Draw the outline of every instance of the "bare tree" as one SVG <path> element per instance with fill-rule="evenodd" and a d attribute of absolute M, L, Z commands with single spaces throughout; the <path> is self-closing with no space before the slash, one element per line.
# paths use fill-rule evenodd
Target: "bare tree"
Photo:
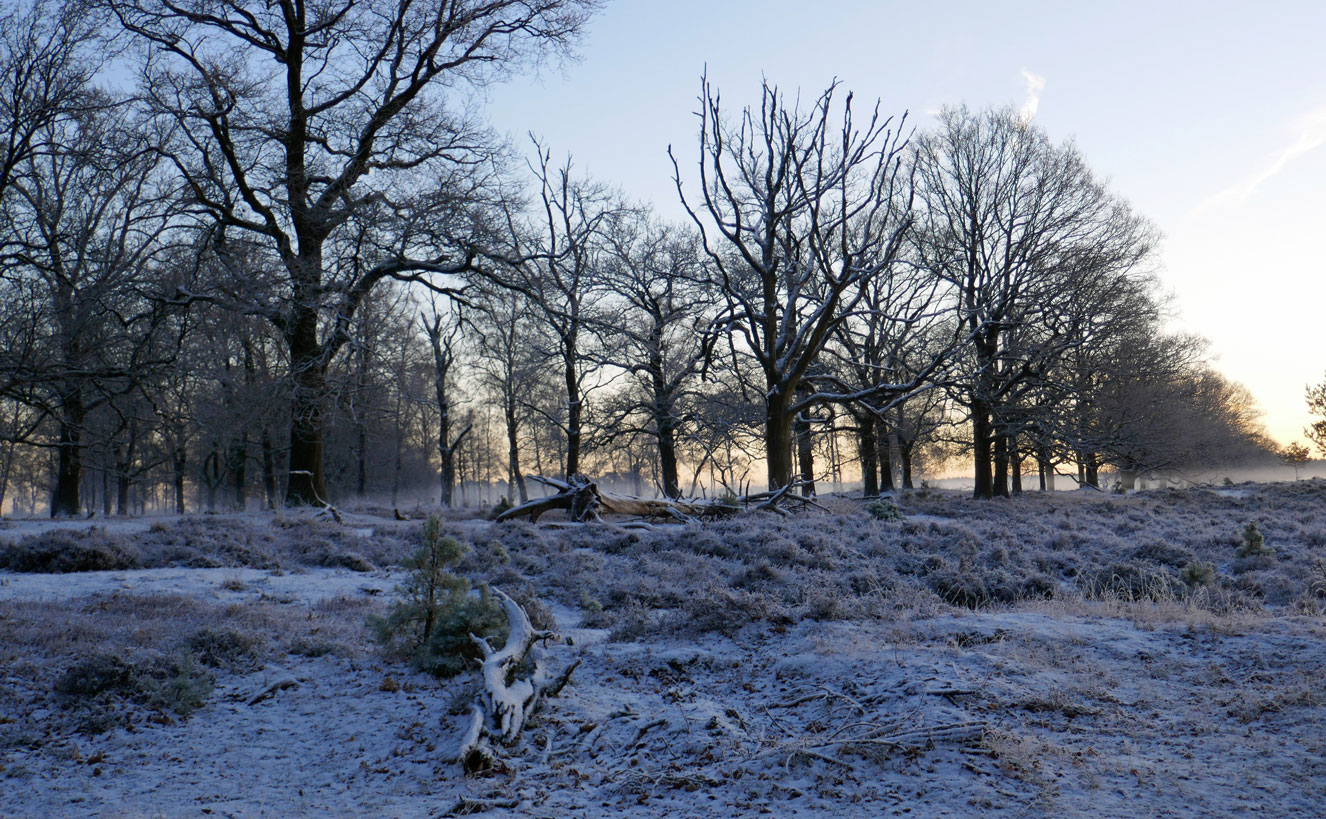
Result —
<path fill-rule="evenodd" d="M 536 142 L 539 157 L 533 169 L 539 182 L 538 201 L 526 219 L 508 203 L 506 215 L 511 247 L 495 280 L 499 285 L 520 293 L 556 341 L 548 356 L 557 360 L 563 384 L 564 419 L 545 410 L 541 414 L 560 429 L 565 441 L 565 457 L 562 474 L 568 477 L 581 471 L 587 385 L 596 368 L 586 354 L 594 322 L 592 315 L 601 287 L 604 228 L 624 208 L 618 197 L 603 185 L 574 176 L 570 159 L 556 169 L 550 165 L 550 153 Z"/>
<path fill-rule="evenodd" d="M 717 91 L 704 78 L 700 96 L 699 191 L 688 199 L 674 155 L 674 179 L 684 205 L 702 232 L 707 251 L 717 271 L 723 302 L 713 330 L 739 340 L 738 349 L 756 359 L 764 376 L 764 438 L 770 490 L 785 486 L 792 480 L 793 421 L 799 413 L 819 403 L 856 401 L 906 391 L 911 385 L 874 384 L 858 390 L 825 376 L 803 384 L 836 330 L 860 305 L 865 281 L 891 273 L 911 224 L 911 183 L 902 163 L 906 141 L 901 132 L 903 122 L 880 116 L 877 103 L 862 127 L 857 127 L 850 93 L 838 114 L 833 85 L 805 111 L 766 82 L 758 109 L 746 108 L 735 122 L 725 119 Z"/>
<path fill-rule="evenodd" d="M 177 136 L 170 156 L 212 229 L 217 255 L 233 262 L 232 301 L 271 320 L 286 341 L 292 373 L 288 503 L 324 502 L 323 427 L 327 369 L 348 338 L 347 326 L 368 294 L 385 279 L 430 283 L 430 274 L 459 273 L 472 268 L 480 233 L 473 209 L 488 189 L 482 170 L 491 152 L 489 137 L 449 105 L 448 92 L 499 77 L 571 44 L 595 6 L 594 0 L 454 0 L 429 4 L 338 0 L 310 5 L 294 0 L 107 0 L 121 25 L 143 46 L 143 94 Z M 261 249 L 275 292 L 246 292 L 242 286 L 258 272 L 238 261 L 233 246 L 246 243 Z"/>
<path fill-rule="evenodd" d="M 167 248 L 175 198 L 156 172 L 160 161 L 150 133 L 131 117 L 125 106 L 98 92 L 88 92 L 88 107 L 47 123 L 37 138 L 43 146 L 14 168 L 0 218 L 10 261 L 3 272 L 16 298 L 5 306 L 24 311 L 9 321 L 27 326 L 0 358 L 0 381 L 11 386 L 10 396 L 28 403 L 56 425 L 57 470 L 51 506 L 53 516 L 80 513 L 79 489 L 83 478 L 84 437 L 90 413 L 116 395 L 135 391 L 144 371 L 170 363 L 175 351 L 159 346 L 157 333 L 167 328 L 167 304 L 151 295 L 170 285 L 168 271 L 157 262 Z"/>
<path fill-rule="evenodd" d="M 455 458 L 457 450 L 472 428 L 470 423 L 452 437 L 451 369 L 455 361 L 455 352 L 460 333 L 460 323 L 441 309 L 434 302 L 429 313 L 420 317 L 420 321 L 429 339 L 433 357 L 434 388 L 439 416 L 437 427 L 437 447 L 440 459 L 441 506 L 452 507 L 452 498 L 455 481 Z"/>
<path fill-rule="evenodd" d="M 694 404 L 704 357 L 704 341 L 713 297 L 711 279 L 697 239 L 672 227 L 652 222 L 645 212 L 628 212 L 615 221 L 606 233 L 607 254 L 602 283 L 615 298 L 613 306 L 601 317 L 605 363 L 626 373 L 626 381 L 606 407 L 605 431 L 611 438 L 643 436 L 655 442 L 663 495 L 675 499 L 681 495 L 678 462 L 679 438 L 686 434 L 684 427 L 694 422 Z"/>
<path fill-rule="evenodd" d="M 938 127 L 917 141 L 915 157 L 919 196 L 924 205 L 918 248 L 923 263 L 956 290 L 956 318 L 971 339 L 970 377 L 958 384 L 953 396 L 969 413 L 976 475 L 974 496 L 984 498 L 1007 493 L 1008 425 L 1014 422 L 1004 410 L 1017 404 L 1017 393 L 1042 374 L 1077 338 L 1060 319 L 1060 301 L 1082 271 L 1130 271 L 1147 258 L 1155 243 L 1150 228 L 1098 182 L 1074 147 L 1052 145 L 1047 136 L 1011 108 L 976 113 L 960 107 L 943 111 Z"/>
<path fill-rule="evenodd" d="M 522 428 L 528 425 L 529 408 L 533 403 L 533 389 L 540 375 L 540 357 L 536 349 L 543 345 L 529 341 L 540 332 L 531 320 L 522 295 L 515 291 L 497 287 L 488 287 L 471 300 L 476 309 L 469 312 L 469 322 L 477 338 L 474 372 L 479 387 L 495 398 L 502 416 L 506 445 L 506 468 L 509 499 L 523 503 L 529 500 L 527 487 L 521 465 Z"/>
<path fill-rule="evenodd" d="M 1308 385 L 1305 389 L 1305 396 L 1309 411 L 1316 419 L 1304 431 L 1305 436 L 1324 454 L 1326 454 L 1326 380 L 1318 384 Z"/>
<path fill-rule="evenodd" d="M 15 4 L 0 11 L 0 126 L 3 130 L 3 142 L 0 146 L 0 198 L 4 195 L 20 166 L 31 161 L 34 154 L 42 151 L 43 136 L 57 120 L 87 106 L 90 102 L 85 92 L 97 66 L 88 47 L 99 32 L 102 20 L 93 4 L 75 1 L 64 3 L 37 0 L 29 5 Z"/>

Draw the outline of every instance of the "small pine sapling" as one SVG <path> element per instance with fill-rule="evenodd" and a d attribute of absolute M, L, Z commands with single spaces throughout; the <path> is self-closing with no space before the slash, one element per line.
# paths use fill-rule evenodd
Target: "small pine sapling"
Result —
<path fill-rule="evenodd" d="M 886 498 L 879 498 L 866 503 L 864 507 L 865 511 L 878 521 L 899 521 L 904 520 L 904 514 L 893 500 Z"/>
<path fill-rule="evenodd" d="M 1180 580 L 1191 587 L 1211 585 L 1215 579 L 1215 568 L 1213 564 L 1199 560 L 1191 560 L 1180 572 Z"/>
<path fill-rule="evenodd" d="M 1247 557 L 1270 556 L 1275 554 L 1275 550 L 1266 545 L 1264 536 L 1260 531 L 1256 521 L 1249 521 L 1242 532 L 1242 544 L 1237 551 L 1237 556 L 1241 558 Z"/>
<path fill-rule="evenodd" d="M 481 657 L 470 635 L 505 640 L 506 623 L 501 606 L 492 597 L 485 583 L 473 588 L 469 580 L 449 572 L 466 554 L 465 546 L 453 538 L 441 535 L 441 519 L 434 514 L 425 521 L 424 544 L 405 564 L 411 573 L 397 589 L 398 599 L 385 617 L 369 617 L 369 624 L 378 642 L 395 655 L 408 658 L 415 669 L 444 677 L 455 676 Z"/>

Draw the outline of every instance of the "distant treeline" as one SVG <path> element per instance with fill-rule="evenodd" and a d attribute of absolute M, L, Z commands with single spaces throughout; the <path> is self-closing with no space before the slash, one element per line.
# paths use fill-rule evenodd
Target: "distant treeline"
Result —
<path fill-rule="evenodd" d="M 1022 491 L 1024 474 L 1070 474 L 1091 485 L 1105 466 L 1131 473 L 1236 463 L 1269 451 L 1251 395 L 1210 368 L 1201 339 L 1165 333 L 1166 307 L 1155 278 L 1156 229 L 1094 175 L 1073 144 L 1057 144 L 1016 110 L 947 109 L 923 132 L 834 86 L 808 103 L 765 84 L 756 106 L 729 112 L 707 79 L 700 85 L 697 142 L 673 151 L 676 188 L 691 221 L 668 225 L 610 185 L 586 178 L 536 139 L 529 163 L 491 133 L 470 105 L 477 87 L 570 50 L 597 4 L 591 0 L 335 3 L 305 15 L 250 0 L 71 0 L 10 7 L 0 22 L 0 339 L 0 508 L 68 514 L 332 502 L 376 495 L 398 505 L 424 491 L 446 503 L 528 496 L 524 475 L 610 474 L 638 493 L 678 494 L 860 481 L 866 495 L 913 483 L 921 472 L 956 457 L 971 457 L 979 498 Z"/>

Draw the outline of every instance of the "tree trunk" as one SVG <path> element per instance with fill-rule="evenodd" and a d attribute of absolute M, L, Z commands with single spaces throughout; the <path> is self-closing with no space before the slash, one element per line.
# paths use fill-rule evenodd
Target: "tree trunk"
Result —
<path fill-rule="evenodd" d="M 579 388 L 578 374 L 575 356 L 575 341 L 574 337 L 567 341 L 564 351 L 565 379 L 568 401 L 567 426 L 567 445 L 564 477 L 569 479 L 571 475 L 580 473 L 580 464 L 582 404 Z"/>
<path fill-rule="evenodd" d="M 669 498 L 676 499 L 681 495 L 680 489 L 678 463 L 676 451 L 676 431 L 671 411 L 660 412 L 657 421 L 657 434 L 661 482 L 664 495 Z"/>
<path fill-rule="evenodd" d="M 116 476 L 116 504 L 117 514 L 123 517 L 131 516 L 130 493 L 131 478 L 125 466 L 121 464 Z"/>
<path fill-rule="evenodd" d="M 991 444 L 992 428 L 988 405 L 983 401 L 972 401 L 971 413 L 973 440 L 974 490 L 973 497 L 979 499 L 988 499 L 994 497 L 994 478 L 992 472 Z"/>
<path fill-rule="evenodd" d="M 899 454 L 902 471 L 902 488 L 909 490 L 914 488 L 913 481 L 913 454 L 914 442 L 899 446 Z"/>
<path fill-rule="evenodd" d="M 248 444 L 247 433 L 241 433 L 229 460 L 231 466 L 230 473 L 232 481 L 233 505 L 235 509 L 242 512 L 246 510 L 247 504 L 246 492 L 247 484 Z"/>
<path fill-rule="evenodd" d="M 326 498 L 325 478 L 323 470 L 323 417 L 322 396 L 325 390 L 325 379 L 321 371 L 296 372 L 290 432 L 289 475 L 286 494 L 286 504 L 294 506 L 322 505 Z"/>
<path fill-rule="evenodd" d="M 3 443 L 5 453 L 3 463 L 0 463 L 0 515 L 3 515 L 4 508 L 4 504 L 7 494 L 12 465 L 14 448 L 14 443 L 12 441 Z"/>
<path fill-rule="evenodd" d="M 291 406 L 288 477 L 285 502 L 292 506 L 322 505 L 328 502 L 323 461 L 324 431 L 324 402 L 326 394 L 326 374 L 321 360 L 323 351 L 317 337 L 318 319 L 316 302 L 298 284 L 300 277 L 296 276 L 297 285 L 291 313 L 291 329 L 287 336 L 294 385 Z M 320 277 L 320 260 L 306 260 L 305 265 L 314 268 Z"/>
<path fill-rule="evenodd" d="M 790 483 L 792 478 L 792 415 L 789 411 L 790 396 L 772 392 L 766 400 L 765 451 L 767 462 L 768 486 L 769 491 L 775 491 Z"/>
<path fill-rule="evenodd" d="M 80 487 L 82 480 L 82 455 L 81 436 L 85 415 L 82 398 L 77 393 L 64 396 L 57 448 L 57 465 L 55 486 L 53 491 L 50 512 L 52 517 L 76 516 L 80 514 Z"/>
<path fill-rule="evenodd" d="M 877 468 L 877 445 L 875 435 L 875 423 L 872 415 L 857 416 L 857 435 L 858 453 L 860 458 L 863 484 L 863 497 L 872 498 L 879 496 L 879 488 Z"/>
<path fill-rule="evenodd" d="M 367 466 L 367 431 L 366 424 L 361 421 L 356 424 L 357 452 L 356 495 L 361 499 L 366 498 Z"/>
<path fill-rule="evenodd" d="M 993 492 L 996 497 L 1009 497 L 1008 476 L 1008 438 L 1001 434 L 994 435 L 992 457 L 994 470 L 993 481 Z"/>
<path fill-rule="evenodd" d="M 203 477 L 206 493 L 206 511 L 213 514 L 216 510 L 217 490 L 224 480 L 224 472 L 221 453 L 214 443 L 212 450 L 204 460 L 202 465 Z"/>
<path fill-rule="evenodd" d="M 278 495 L 274 450 L 269 429 L 265 426 L 261 430 L 260 445 L 262 462 L 263 482 L 267 509 L 275 509 Z"/>
<path fill-rule="evenodd" d="M 815 497 L 815 471 L 813 441 L 810 422 L 805 411 L 795 415 L 794 424 L 794 432 L 796 443 L 801 485 L 800 491 L 803 497 Z"/>
<path fill-rule="evenodd" d="M 1011 481 L 1011 490 L 1013 495 L 1019 495 L 1023 493 L 1022 478 L 1022 463 L 1020 453 L 1017 447 L 1015 436 L 1008 439 L 1008 465 Z"/>
<path fill-rule="evenodd" d="M 528 493 L 524 477 L 520 468 L 519 457 L 518 420 L 516 414 L 516 404 L 514 396 L 508 396 L 504 402 L 504 419 L 506 427 L 508 450 L 508 492 L 518 492 L 519 503 L 524 503 L 528 501 Z"/>
<path fill-rule="evenodd" d="M 175 450 L 172 460 L 175 508 L 176 513 L 181 515 L 185 514 L 185 490 L 184 473 L 187 466 L 187 451 L 184 447 L 180 447 Z"/>
<path fill-rule="evenodd" d="M 888 492 L 893 492 L 896 488 L 893 471 L 892 434 L 886 422 L 882 419 L 877 419 L 875 435 L 877 443 L 878 461 L 881 475 L 880 482 L 881 491 Z"/>

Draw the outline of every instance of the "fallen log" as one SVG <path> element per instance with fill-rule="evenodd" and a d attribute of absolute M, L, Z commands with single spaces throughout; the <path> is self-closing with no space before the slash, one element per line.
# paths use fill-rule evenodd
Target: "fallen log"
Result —
<path fill-rule="evenodd" d="M 557 696 L 567 683 L 580 660 L 570 663 L 557 677 L 550 676 L 546 667 L 544 645 L 557 637 L 552 632 L 534 629 L 524 609 L 509 596 L 497 589 L 491 591 L 500 602 L 508 621 L 509 635 L 502 650 L 494 650 L 486 639 L 470 635 L 483 656 L 481 672 L 484 687 L 479 702 L 471 706 L 470 719 L 456 755 L 468 775 L 492 769 L 495 762 L 495 752 L 488 740 L 492 738 L 503 744 L 510 744 L 517 739 L 527 719 L 537 708 L 543 698 Z M 533 667 L 528 677 L 517 677 L 517 670 L 528 663 Z"/>
<path fill-rule="evenodd" d="M 496 517 L 497 522 L 528 516 L 533 523 L 545 512 L 564 509 L 575 523 L 601 520 L 602 513 L 651 518 L 670 518 L 686 522 L 706 517 L 719 517 L 733 514 L 738 508 L 730 503 L 716 500 L 689 500 L 647 499 L 618 495 L 601 491 L 596 483 L 583 475 L 575 474 L 566 481 L 530 475 L 530 479 L 556 489 L 556 494 L 533 500 L 507 510 Z"/>

